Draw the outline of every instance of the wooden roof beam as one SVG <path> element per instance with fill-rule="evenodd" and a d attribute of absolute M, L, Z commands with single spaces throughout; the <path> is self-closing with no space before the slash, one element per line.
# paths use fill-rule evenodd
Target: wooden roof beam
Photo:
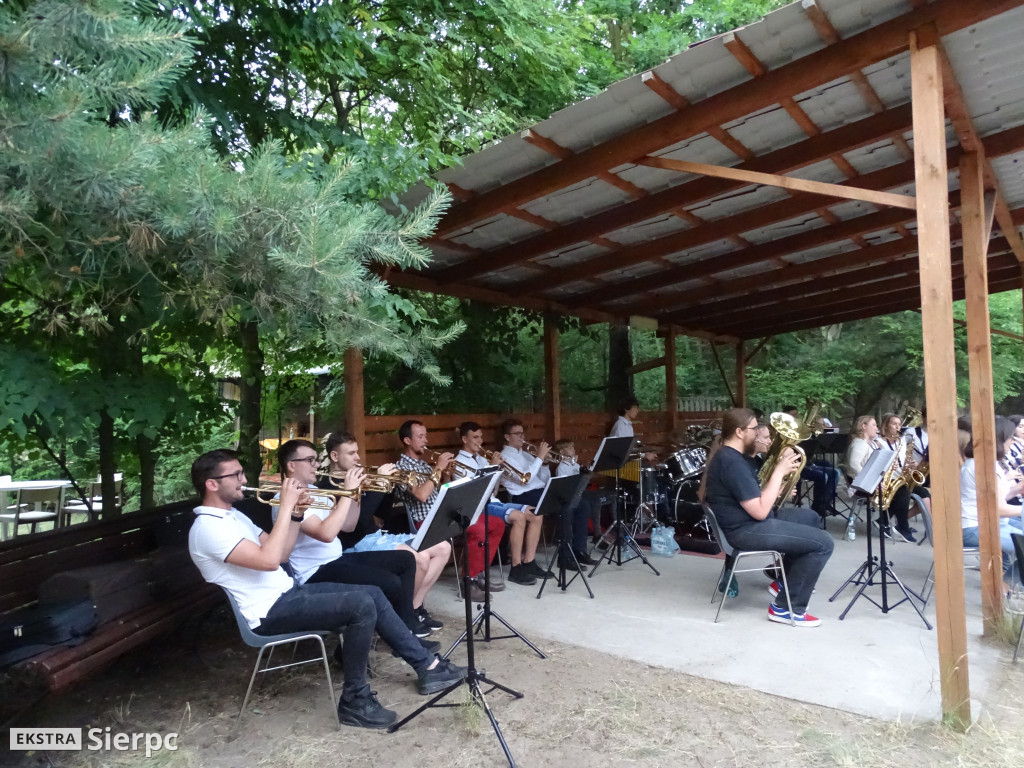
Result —
<path fill-rule="evenodd" d="M 638 161 L 639 164 L 679 172 L 730 179 L 747 183 L 781 187 L 792 192 L 802 192 L 865 202 L 914 210 L 917 206 L 912 196 L 890 193 L 775 174 L 767 174 L 726 167 L 660 157 L 648 157 Z"/>
<path fill-rule="evenodd" d="M 991 0 L 985 3 L 965 3 L 961 0 L 937 0 L 821 50 L 803 57 L 757 78 L 707 98 L 690 109 L 668 115 L 575 155 L 567 160 L 539 170 L 452 208 L 440 221 L 437 233 L 443 237 L 510 207 L 516 207 L 611 168 L 703 132 L 712 126 L 724 124 L 779 102 L 781 98 L 806 91 L 908 50 L 909 31 L 933 21 L 941 34 L 946 35 L 1019 6 L 1019 0 Z"/>
<path fill-rule="evenodd" d="M 827 315 L 813 314 L 792 322 L 775 324 L 751 323 L 749 331 L 741 330 L 736 332 L 737 336 L 744 339 L 759 338 L 766 335 L 776 335 L 821 327 L 834 324 L 866 319 L 891 314 L 902 311 L 913 311 L 920 308 L 920 292 L 910 292 L 909 297 L 905 300 L 882 305 L 869 305 L 852 311 Z M 1020 288 L 1019 273 L 1015 279 L 1001 278 L 997 281 L 990 281 L 990 294 Z M 963 286 L 954 286 L 954 300 L 963 299 Z"/>
<path fill-rule="evenodd" d="M 805 193 L 798 193 L 791 198 L 710 222 L 702 227 L 686 230 L 653 240 L 624 247 L 616 251 L 571 266 L 553 270 L 541 279 L 529 280 L 516 284 L 514 290 L 527 293 L 542 292 L 559 286 L 662 256 L 667 256 L 741 232 L 761 227 L 815 210 L 818 197 Z M 860 177 L 858 181 L 861 188 L 882 190 L 913 182 L 914 163 L 900 163 Z M 990 156 L 1013 153 L 1024 147 L 1024 125 L 1001 133 L 985 137 L 983 142 Z M 948 153 L 948 163 L 952 165 L 959 162 L 961 150 L 953 147 Z M 695 275 L 701 274 L 698 265 L 694 265 Z"/>
<path fill-rule="evenodd" d="M 588 240 L 595 235 L 610 232 L 673 210 L 684 205 L 693 205 L 742 187 L 743 183 L 704 177 L 596 214 L 564 226 L 553 232 L 543 232 L 492 251 L 474 260 L 438 271 L 432 276 L 441 283 L 468 279 Z M 737 166 L 742 169 L 770 173 L 783 173 L 818 162 L 840 148 L 852 149 L 872 143 L 895 131 L 910 129 L 912 122 L 912 109 L 906 104 L 835 129 L 812 139 L 771 152 Z"/>
<path fill-rule="evenodd" d="M 720 329 L 727 329 L 753 322 L 776 323 L 782 321 L 798 320 L 807 313 L 806 304 L 811 303 L 815 312 L 837 313 L 876 303 L 883 303 L 898 294 L 920 293 L 920 282 L 917 270 L 908 264 L 905 273 L 891 276 L 877 275 L 871 283 L 853 280 L 847 285 L 830 287 L 829 291 L 819 292 L 814 285 L 812 293 L 801 293 L 795 291 L 792 300 L 766 307 L 752 308 L 744 307 L 728 315 L 714 320 L 695 319 L 697 323 Z M 1004 280 L 1015 266 L 1013 257 L 1005 253 L 989 258 L 989 272 Z M 955 284 L 961 284 L 964 278 L 963 251 L 952 263 L 952 278 Z"/>

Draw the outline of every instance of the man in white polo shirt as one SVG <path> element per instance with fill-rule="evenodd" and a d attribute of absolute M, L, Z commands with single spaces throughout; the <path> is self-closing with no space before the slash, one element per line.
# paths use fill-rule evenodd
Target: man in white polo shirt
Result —
<path fill-rule="evenodd" d="M 296 508 L 305 497 L 297 482 L 286 478 L 282 484 L 280 512 L 269 535 L 232 506 L 241 499 L 246 477 L 234 451 L 217 450 L 202 455 L 192 464 L 191 480 L 203 504 L 195 509 L 196 518 L 189 534 L 189 553 L 205 579 L 229 591 L 252 630 L 263 635 L 322 630 L 337 631 L 343 640 L 343 687 L 337 710 L 340 723 L 371 728 L 385 728 L 396 720 L 397 714 L 380 705 L 366 683 L 366 665 L 374 629 L 418 673 L 418 690 L 422 695 L 438 692 L 465 676 L 465 670 L 427 652 L 394 612 L 378 587 L 329 583 L 297 585 L 280 566 L 290 554 L 305 514 Z"/>

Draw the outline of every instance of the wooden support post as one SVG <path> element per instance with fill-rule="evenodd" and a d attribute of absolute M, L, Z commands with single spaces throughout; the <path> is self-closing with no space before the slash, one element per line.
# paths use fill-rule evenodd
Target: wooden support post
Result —
<path fill-rule="evenodd" d="M 678 400 L 676 370 L 676 337 L 674 327 L 669 326 L 664 342 L 665 348 L 665 380 L 666 384 L 665 393 L 669 431 L 673 436 L 678 426 Z"/>
<path fill-rule="evenodd" d="M 545 433 L 548 439 L 552 441 L 565 437 L 561 434 L 561 424 L 559 378 L 559 358 L 558 354 L 559 334 L 558 327 L 553 318 L 546 316 L 544 320 L 545 405 Z"/>
<path fill-rule="evenodd" d="M 1002 568 L 997 501 L 993 384 L 987 266 L 987 241 L 983 239 L 985 234 L 982 160 L 976 152 L 962 154 L 959 165 L 962 202 L 961 215 L 962 222 L 970 394 L 982 579 L 982 602 L 985 635 L 994 634 L 1002 615 Z"/>
<path fill-rule="evenodd" d="M 735 346 L 735 367 L 736 389 L 736 401 L 737 407 L 746 407 L 747 403 L 746 370 L 746 359 L 744 353 L 744 340 L 739 340 Z"/>
<path fill-rule="evenodd" d="M 935 30 L 920 28 L 910 34 L 912 96 L 919 259 L 921 283 L 923 349 L 930 455 L 935 567 L 936 620 L 943 718 L 964 729 L 971 723 L 961 532 L 954 344 L 945 121 L 940 61 Z"/>
<path fill-rule="evenodd" d="M 347 430 L 353 435 L 364 454 L 364 460 L 367 449 L 365 439 L 365 411 L 363 377 L 363 358 L 361 349 L 352 347 L 345 350 L 344 359 L 345 403 L 345 417 Z"/>

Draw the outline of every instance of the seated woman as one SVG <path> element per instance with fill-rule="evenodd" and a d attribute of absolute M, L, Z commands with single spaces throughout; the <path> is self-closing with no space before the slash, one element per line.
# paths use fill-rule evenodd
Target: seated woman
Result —
<path fill-rule="evenodd" d="M 1007 500 L 1019 495 L 1024 486 L 1019 477 L 1012 478 L 1003 468 L 1002 464 L 1012 441 L 1015 425 L 1005 417 L 997 417 L 995 422 L 996 450 L 997 513 L 1000 519 L 1000 542 L 1003 558 L 1004 590 L 1008 592 L 1021 581 L 1021 574 L 1017 573 L 1014 548 L 1010 534 L 1014 532 L 1022 533 L 1021 517 L 1021 507 L 1010 505 Z M 966 446 L 966 460 L 961 470 L 961 507 L 963 546 L 968 547 L 979 547 L 979 538 L 976 469 L 972 442 Z"/>

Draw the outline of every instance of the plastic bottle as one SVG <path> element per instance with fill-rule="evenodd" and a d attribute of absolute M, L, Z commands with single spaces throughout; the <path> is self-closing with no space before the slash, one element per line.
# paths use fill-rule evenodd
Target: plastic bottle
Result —
<path fill-rule="evenodd" d="M 849 518 L 848 524 L 846 528 L 845 539 L 848 541 L 853 541 L 856 539 L 855 522 L 855 517 L 851 514 Z"/>

